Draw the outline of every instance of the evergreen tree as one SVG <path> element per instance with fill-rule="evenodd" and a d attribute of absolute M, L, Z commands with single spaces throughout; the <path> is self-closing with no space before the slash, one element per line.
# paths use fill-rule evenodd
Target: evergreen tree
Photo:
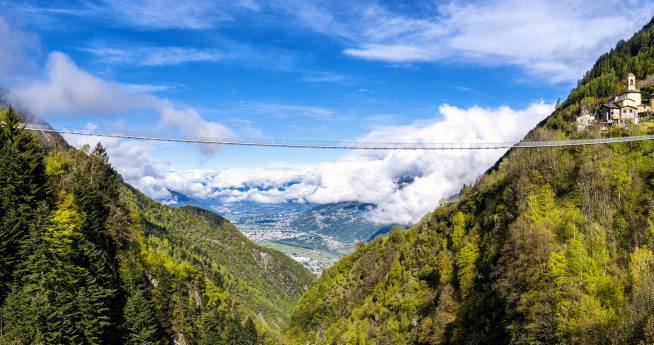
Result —
<path fill-rule="evenodd" d="M 224 288 L 224 279 L 220 271 L 218 270 L 213 270 L 212 275 L 212 281 L 214 284 L 216 286 L 220 288 Z"/>
<path fill-rule="evenodd" d="M 128 332 L 127 339 L 127 344 L 140 344 L 149 345 L 158 343 L 156 336 L 157 331 L 156 324 L 151 308 L 150 304 L 146 297 L 146 293 L 141 290 L 137 290 L 133 295 L 128 298 L 125 308 L 125 326 Z"/>
<path fill-rule="evenodd" d="M 225 339 L 227 345 L 246 345 L 245 340 L 243 336 L 243 330 L 241 322 L 238 313 L 234 313 L 234 317 L 230 321 L 225 333 Z"/>
<path fill-rule="evenodd" d="M 9 107 L 5 114 L 4 119 L 5 123 L 3 130 L 5 139 L 16 153 L 20 154 L 24 163 L 23 170 L 24 175 L 29 183 L 30 189 L 29 193 L 32 209 L 36 209 L 41 201 L 48 200 L 51 196 L 51 191 L 47 183 L 47 178 L 43 150 L 35 134 L 27 132 L 21 124 L 18 116 L 12 107 Z"/>
<path fill-rule="evenodd" d="M 19 263 L 17 270 L 21 278 L 15 285 L 7 299 L 5 311 L 6 328 L 9 339 L 13 339 L 17 343 L 77 343 L 98 344 L 105 338 L 109 323 L 107 303 L 113 293 L 106 287 L 108 279 L 104 271 L 104 262 L 100 253 L 81 233 L 78 210 L 73 203 L 68 202 L 73 199 L 64 197 L 60 201 L 56 211 L 48 212 L 47 205 L 43 204 L 30 227 L 29 235 L 24 239 L 20 254 L 25 259 Z"/>
<path fill-rule="evenodd" d="M 20 162 L 19 158 L 2 140 L 4 136 L 0 135 L 0 254 L 0 304 L 8 292 L 12 280 L 12 276 L 15 266 L 15 257 L 18 251 L 18 246 L 20 238 L 24 236 L 27 225 L 27 216 L 29 209 L 27 202 L 23 196 L 27 191 L 28 186 L 24 183 L 20 173 Z"/>
<path fill-rule="evenodd" d="M 257 343 L 258 337 L 256 327 L 252 318 L 248 317 L 243 329 L 243 336 L 245 344 L 251 345 L 255 345 Z"/>
<path fill-rule="evenodd" d="M 158 285 L 154 294 L 154 300 L 156 305 L 156 309 L 158 313 L 158 318 L 162 321 L 164 329 L 169 329 L 171 326 L 169 315 L 171 298 L 174 292 L 173 278 L 169 271 L 165 268 L 160 268 L 158 276 Z"/>
<path fill-rule="evenodd" d="M 202 321 L 202 345 L 216 345 L 220 344 L 220 326 L 218 318 L 216 318 L 212 312 L 208 312 L 204 314 Z"/>
<path fill-rule="evenodd" d="M 34 135 L 26 132 L 20 125 L 20 119 L 10 106 L 7 111 L 0 111 L 0 120 L 5 123 L 0 131 L 0 304 L 4 299 L 14 278 L 13 274 L 17 263 L 21 261 L 18 255 L 22 241 L 27 235 L 29 224 L 33 222 L 34 213 L 41 203 L 50 199 L 50 189 L 48 188 L 42 149 Z"/>

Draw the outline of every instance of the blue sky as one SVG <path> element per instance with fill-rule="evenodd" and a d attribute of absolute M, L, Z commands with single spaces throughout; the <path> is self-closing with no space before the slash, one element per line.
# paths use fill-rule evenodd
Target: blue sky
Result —
<path fill-rule="evenodd" d="M 204 135 L 328 140 L 455 141 L 519 140 L 532 126 L 550 113 L 557 98 L 563 98 L 600 54 L 609 50 L 620 39 L 627 39 L 654 15 L 653 3 L 625 1 L 513 1 L 445 2 L 324 1 L 181 1 L 159 0 L 135 1 L 0 1 L 0 84 L 9 89 L 12 102 L 40 115 L 54 125 L 85 126 Z M 373 216 L 390 221 L 412 221 L 482 172 L 504 152 L 480 153 L 361 153 L 344 151 L 230 147 L 217 148 L 186 144 L 169 144 L 101 139 L 112 156 L 112 163 L 129 181 L 153 197 L 163 197 L 169 189 L 200 198 L 217 197 L 266 202 L 328 202 L 352 200 L 377 203 L 381 212 Z M 243 194 L 230 191 L 237 186 L 262 184 L 278 186 L 291 180 L 301 182 L 295 191 Z M 394 181 L 407 176 L 417 177 L 415 191 L 405 188 L 400 191 Z M 639 8 L 634 12 L 613 11 L 609 8 Z M 69 138 L 78 146 L 90 138 Z M 358 180 L 361 175 L 375 182 L 368 185 Z"/>

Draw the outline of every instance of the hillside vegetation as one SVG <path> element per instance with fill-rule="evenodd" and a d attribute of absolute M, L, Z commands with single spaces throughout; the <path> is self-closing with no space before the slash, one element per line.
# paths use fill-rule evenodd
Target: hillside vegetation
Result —
<path fill-rule="evenodd" d="M 0 117 L 7 125 L 0 129 L 0 344 L 264 344 L 285 342 L 278 331 L 287 325 L 289 312 L 314 276 L 298 263 L 279 252 L 256 245 L 247 239 L 227 220 L 213 213 L 189 206 L 178 209 L 155 202 L 123 182 L 121 177 L 109 166 L 107 153 L 99 144 L 94 148 L 69 149 L 60 138 L 38 136 L 21 130 L 18 116 L 10 109 L 0 109 Z M 49 150 L 46 156 L 38 138 Z"/>
<path fill-rule="evenodd" d="M 495 167 L 461 190 L 457 203 L 444 203 L 407 231 L 395 230 L 366 244 L 360 243 L 355 251 L 324 272 L 302 297 L 292 316 L 292 326 L 287 329 L 286 338 L 297 344 L 616 344 L 653 344 L 654 334 L 654 141 L 644 141 L 620 144 L 511 150 Z M 654 72 L 654 35 L 650 30 L 654 19 L 643 30 L 599 59 L 595 66 L 550 117 L 527 135 L 526 140 L 558 140 L 646 134 L 651 126 L 630 127 L 603 133 L 596 129 L 577 132 L 571 121 L 586 107 L 591 108 L 617 94 L 623 86 L 618 82 L 631 71 L 641 79 Z"/>

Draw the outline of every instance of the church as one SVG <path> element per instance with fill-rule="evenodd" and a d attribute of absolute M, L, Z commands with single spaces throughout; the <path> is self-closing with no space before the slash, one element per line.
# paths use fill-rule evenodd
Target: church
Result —
<path fill-rule="evenodd" d="M 639 117 L 639 113 L 643 113 L 646 111 L 651 111 L 650 105 L 641 103 L 642 100 L 640 90 L 636 88 L 636 78 L 634 74 L 629 74 L 627 77 L 627 90 L 622 94 L 609 101 L 609 104 L 603 104 L 601 108 L 601 122 L 614 125 L 617 125 L 621 127 L 625 126 L 628 122 L 632 122 L 638 125 Z"/>

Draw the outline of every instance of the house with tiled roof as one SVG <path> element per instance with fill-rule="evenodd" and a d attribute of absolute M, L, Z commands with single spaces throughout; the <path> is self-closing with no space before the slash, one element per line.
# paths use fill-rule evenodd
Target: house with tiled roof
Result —
<path fill-rule="evenodd" d="M 627 77 L 627 90 L 607 103 L 602 105 L 600 114 L 601 118 L 601 122 L 614 125 L 623 126 L 630 122 L 637 124 L 639 120 L 639 113 L 647 111 L 651 111 L 651 107 L 647 104 L 643 104 L 640 91 L 636 87 L 636 76 L 630 73 Z"/>

